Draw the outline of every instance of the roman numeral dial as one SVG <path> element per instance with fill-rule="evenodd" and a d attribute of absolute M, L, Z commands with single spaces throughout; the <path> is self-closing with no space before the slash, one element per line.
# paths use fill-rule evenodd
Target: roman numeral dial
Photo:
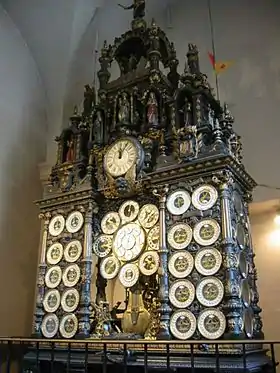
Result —
<path fill-rule="evenodd" d="M 117 177 L 125 175 L 128 170 L 134 165 L 135 165 L 138 159 L 138 150 L 136 145 L 131 139 L 127 138 L 128 139 L 121 139 L 112 144 L 107 151 L 104 158 L 104 166 L 106 171 L 113 177 Z"/>

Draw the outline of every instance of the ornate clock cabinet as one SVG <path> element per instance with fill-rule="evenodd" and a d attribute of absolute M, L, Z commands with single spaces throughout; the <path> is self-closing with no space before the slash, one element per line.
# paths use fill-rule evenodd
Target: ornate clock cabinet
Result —
<path fill-rule="evenodd" d="M 187 340 L 196 340 L 193 350 L 196 354 L 215 358 L 215 346 L 210 344 L 205 347 L 205 340 L 234 340 L 263 339 L 256 274 L 248 213 L 248 207 L 255 183 L 242 165 L 242 149 L 240 138 L 233 130 L 234 120 L 226 105 L 222 107 L 215 97 L 205 75 L 200 71 L 198 51 L 194 44 L 189 44 L 183 74 L 177 72 L 178 62 L 174 45 L 154 21 L 148 26 L 144 18 L 145 1 L 133 1 L 134 16 L 130 30 L 115 39 L 112 45 L 105 42 L 100 54 L 99 88 L 85 86 L 83 113 L 74 112 L 69 125 L 56 140 L 58 145 L 57 162 L 53 168 L 42 200 L 38 202 L 42 224 L 41 258 L 38 277 L 38 291 L 34 324 L 34 335 L 46 338 L 71 338 L 157 340 L 179 340 L 187 342 L 170 347 L 174 354 L 188 350 Z M 106 284 L 117 277 L 125 292 L 125 308 L 119 321 L 116 316 L 119 311 L 107 303 Z M 218 348 L 220 352 L 237 360 L 244 347 L 240 344 L 224 344 Z M 265 354 L 260 347 L 250 343 L 246 347 L 256 361 Z M 120 67 L 120 76 L 111 82 L 109 67 L 114 59 Z M 93 262 L 97 262 L 97 275 L 92 279 Z M 92 284 L 97 287 L 96 298 L 92 298 Z M 156 364 L 151 357 L 150 365 Z"/>

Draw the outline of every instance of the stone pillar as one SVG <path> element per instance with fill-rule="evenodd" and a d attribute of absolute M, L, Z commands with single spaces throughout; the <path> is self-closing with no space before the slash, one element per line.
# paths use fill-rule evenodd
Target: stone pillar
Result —
<path fill-rule="evenodd" d="M 165 214 L 166 196 L 169 189 L 167 185 L 159 187 L 153 191 L 154 195 L 159 198 L 159 218 L 160 226 L 159 249 L 160 262 L 159 273 L 159 296 L 160 306 L 159 310 L 160 316 L 160 326 L 158 334 L 156 339 L 163 340 L 171 339 L 171 336 L 169 328 L 170 320 L 171 309 L 169 303 L 169 290 L 168 267 L 168 251 L 166 243 L 166 219 Z"/>
<path fill-rule="evenodd" d="M 245 207 L 246 221 L 247 230 L 248 238 L 248 248 L 247 259 L 249 263 L 249 282 L 252 290 L 252 294 L 251 307 L 253 311 L 254 315 L 253 332 L 253 337 L 257 339 L 264 339 L 264 334 L 262 330 L 263 324 L 260 314 L 262 310 L 259 305 L 259 295 L 257 285 L 257 278 L 258 280 L 257 270 L 255 266 L 254 258 L 255 256 L 253 248 L 252 238 L 251 227 L 249 216 L 248 202 L 252 201 L 252 196 L 248 194 L 245 204 L 244 209 Z"/>
<path fill-rule="evenodd" d="M 78 332 L 76 338 L 84 338 L 89 337 L 90 331 L 90 313 L 91 289 L 92 260 L 92 232 L 93 212 L 95 203 L 93 201 L 89 202 L 85 213 L 84 236 L 83 253 L 83 257 L 80 265 L 81 269 L 82 276 L 80 294 L 80 309 L 78 314 L 79 322 L 79 327 Z"/>
<path fill-rule="evenodd" d="M 46 250 L 47 242 L 48 228 L 51 216 L 50 212 L 44 214 L 40 214 L 39 217 L 41 220 L 41 236 L 39 250 L 40 251 L 39 258 L 39 262 L 37 278 L 37 289 L 35 311 L 34 315 L 33 328 L 33 337 L 42 337 L 41 329 L 41 325 L 43 318 L 45 314 L 43 307 L 43 300 L 45 293 L 45 276 L 47 268 L 46 259 Z"/>
<path fill-rule="evenodd" d="M 226 317 L 227 325 L 227 330 L 224 336 L 225 339 L 244 339 L 243 322 L 243 306 L 240 297 L 240 288 L 241 280 L 239 270 L 239 247 L 235 244 L 235 240 L 233 234 L 231 211 L 230 205 L 232 198 L 232 186 L 233 180 L 231 174 L 228 172 L 222 172 L 219 177 L 213 179 L 219 184 L 220 195 L 221 213 L 222 247 L 224 256 L 223 264 L 225 273 L 225 292 L 224 313 Z"/>

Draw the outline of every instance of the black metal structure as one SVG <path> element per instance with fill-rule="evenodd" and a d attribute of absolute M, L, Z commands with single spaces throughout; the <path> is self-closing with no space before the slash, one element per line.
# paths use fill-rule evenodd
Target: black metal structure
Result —
<path fill-rule="evenodd" d="M 276 373 L 278 363 L 276 359 L 275 352 L 280 342 L 272 340 L 262 341 L 189 341 L 185 342 L 177 341 L 162 342 L 156 341 L 125 341 L 105 340 L 95 341 L 51 340 L 16 338 L 0 338 L 0 372 L 9 373 L 13 371 L 29 373 L 50 372 L 50 373 L 89 372 L 99 373 L 120 372 L 129 373 L 157 371 L 166 372 L 182 372 L 189 371 L 193 373 L 202 370 L 210 372 L 267 372 Z M 225 352 L 230 345 L 232 349 L 240 348 L 240 353 L 233 355 Z M 208 352 L 210 348 L 214 351 L 211 357 Z M 200 349 L 199 355 L 193 351 Z M 270 358 L 266 355 L 269 351 Z"/>

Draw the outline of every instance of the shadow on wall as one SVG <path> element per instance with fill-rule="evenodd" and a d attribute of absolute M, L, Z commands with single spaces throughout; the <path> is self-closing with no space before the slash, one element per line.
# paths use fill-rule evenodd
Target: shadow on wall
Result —
<path fill-rule="evenodd" d="M 4 198 L 1 208 L 0 239 L 0 291 L 1 295 L 0 320 L 0 335 L 20 335 L 29 336 L 31 332 L 32 320 L 34 308 L 34 301 L 38 256 L 38 249 L 40 226 L 37 207 L 33 204 L 33 200 L 41 197 L 41 188 L 37 164 L 38 156 L 41 150 L 36 137 L 31 135 L 26 141 L 16 144 L 10 149 L 10 153 L 6 164 L 2 169 L 7 182 L 2 186 L 1 194 Z"/>

